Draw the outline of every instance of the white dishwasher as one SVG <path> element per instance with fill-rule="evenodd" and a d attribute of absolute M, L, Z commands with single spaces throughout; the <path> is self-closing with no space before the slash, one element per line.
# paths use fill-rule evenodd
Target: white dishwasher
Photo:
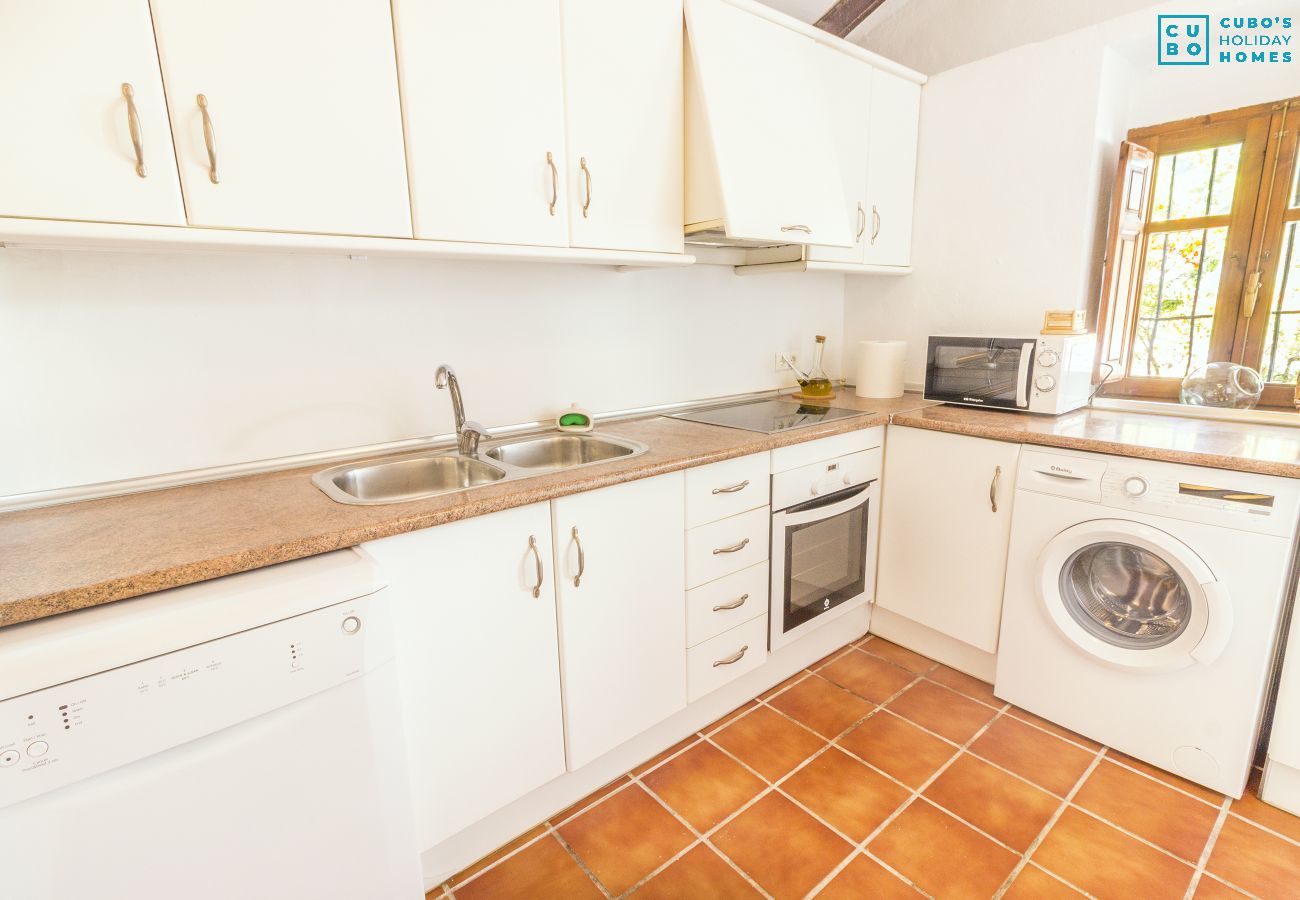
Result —
<path fill-rule="evenodd" d="M 0 897 L 42 900 L 95 897 L 99 900 L 270 900 L 410 900 L 423 894 L 411 817 L 389 607 L 375 565 L 355 550 L 345 550 L 0 630 Z"/>

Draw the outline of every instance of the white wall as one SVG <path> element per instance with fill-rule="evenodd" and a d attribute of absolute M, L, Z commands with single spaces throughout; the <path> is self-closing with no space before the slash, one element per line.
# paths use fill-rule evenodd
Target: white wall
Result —
<path fill-rule="evenodd" d="M 98 253 L 0 249 L 0 421 L 4 427 L 0 496 L 445 433 L 453 428 L 448 395 L 433 388 L 433 370 L 445 361 L 460 373 L 469 415 L 489 427 L 547 419 L 573 401 L 599 412 L 792 385 L 772 370 L 774 353 L 784 349 L 809 354 L 815 333 L 829 334 L 828 366 L 837 372 L 843 309 L 842 275 L 739 277 L 725 266 L 615 273 L 611 268 L 227 254 Z"/>
<path fill-rule="evenodd" d="M 1188 11 L 1174 2 L 1006 52 L 935 75 L 923 89 L 913 254 L 914 274 L 904 279 L 853 275 L 846 280 L 845 369 L 852 371 L 856 340 L 905 339 L 909 344 L 905 380 L 916 385 L 923 380 L 926 335 L 973 333 L 1037 334 L 1045 308 L 1095 308 L 1110 192 L 1118 146 L 1128 129 L 1300 94 L 1300 62 L 1287 66 L 1157 67 L 1154 63 L 1156 14 Z M 1215 15 L 1251 8 L 1233 0 L 1208 0 L 1195 10 Z M 1300 16 L 1300 1 L 1281 0 L 1268 14 Z"/>

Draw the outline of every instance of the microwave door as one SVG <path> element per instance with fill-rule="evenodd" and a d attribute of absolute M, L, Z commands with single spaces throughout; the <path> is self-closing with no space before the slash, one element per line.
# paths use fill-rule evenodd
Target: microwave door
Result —
<path fill-rule="evenodd" d="M 1026 408 L 1028 404 L 1028 386 L 1033 344 L 1015 340 L 980 338 L 932 337 L 929 342 L 926 378 L 926 399 L 998 408 Z"/>

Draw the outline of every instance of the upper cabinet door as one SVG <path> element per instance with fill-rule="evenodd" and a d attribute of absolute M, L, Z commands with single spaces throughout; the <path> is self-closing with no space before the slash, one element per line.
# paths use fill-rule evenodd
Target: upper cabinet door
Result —
<path fill-rule="evenodd" d="M 564 0 L 564 69 L 569 159 L 569 219 L 572 245 L 585 248 L 676 252 L 683 250 L 682 43 L 682 0 L 638 0 L 624 3 L 607 0 Z"/>
<path fill-rule="evenodd" d="M 0 141 L 0 215 L 150 224 L 184 224 L 184 213 L 147 0 L 108 3 L 83 0 L 32 3 L 27 0 L 0 0 L 0 118 L 6 138 Z"/>
<path fill-rule="evenodd" d="M 733 239 L 792 244 L 796 243 L 851 247 L 853 233 L 844 212 L 844 192 L 826 108 L 816 41 L 720 0 L 685 0 L 690 70 L 687 89 L 698 91 L 702 124 L 715 168 L 726 234 Z M 692 197 L 687 199 L 687 219 L 694 219 Z M 710 155 L 691 151 L 693 164 Z M 702 223 L 688 220 L 688 228 Z M 700 135 L 688 135 L 688 144 Z"/>
<path fill-rule="evenodd" d="M 559 0 L 500 0 L 491 3 L 460 0 L 393 0 L 415 233 L 418 238 L 545 246 L 568 246 L 569 232 L 567 211 L 561 14 Z"/>
<path fill-rule="evenodd" d="M 302 0 L 222 0 L 151 0 L 189 220 L 194 225 L 263 230 L 409 237 L 411 232 L 391 15 L 384 0 L 332 0 L 327 4 Z"/>
<path fill-rule="evenodd" d="M 845 213 L 852 229 L 854 244 L 851 248 L 809 247 L 809 260 L 862 263 L 870 224 L 868 195 L 868 163 L 870 152 L 872 86 L 874 71 L 870 64 L 827 46 L 818 45 L 817 52 L 825 92 L 834 115 L 831 120 L 832 133 L 844 187 Z"/>
<path fill-rule="evenodd" d="M 869 264 L 910 266 L 911 241 L 921 87 L 917 84 L 882 71 L 876 71 L 873 78 L 868 172 L 869 200 L 865 262 Z"/>

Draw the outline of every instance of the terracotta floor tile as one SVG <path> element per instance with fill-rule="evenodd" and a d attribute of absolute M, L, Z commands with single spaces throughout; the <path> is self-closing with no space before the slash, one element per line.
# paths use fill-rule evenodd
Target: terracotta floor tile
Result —
<path fill-rule="evenodd" d="M 816 897 L 820 900 L 862 900 L 867 897 L 873 900 L 919 900 L 923 895 L 873 860 L 866 856 L 859 855 L 826 886 Z"/>
<path fill-rule="evenodd" d="M 862 697 L 875 703 L 883 703 L 918 677 L 914 673 L 858 650 L 855 650 L 840 657 L 818 672 L 822 677 L 849 690 Z"/>
<path fill-rule="evenodd" d="M 1063 801 L 1054 796 L 967 754 L 963 754 L 925 789 L 924 795 L 936 804 L 1016 850 L 1024 852 L 1043 829 Z"/>
<path fill-rule="evenodd" d="M 912 724 L 882 710 L 874 715 L 838 741 L 839 745 L 905 784 L 917 788 L 957 752 L 957 748 L 923 731 Z"/>
<path fill-rule="evenodd" d="M 700 832 L 707 831 L 765 788 L 764 782 L 711 744 L 700 742 L 644 777 L 643 782 Z"/>
<path fill-rule="evenodd" d="M 1164 784 L 1108 761 L 1103 761 L 1092 773 L 1073 800 L 1075 804 L 1138 836 L 1159 846 L 1192 863 L 1197 862 L 1218 816 L 1219 809 L 1180 793 Z"/>
<path fill-rule="evenodd" d="M 862 841 L 908 798 L 909 791 L 836 748 L 832 747 L 799 770 L 781 785 L 781 789 L 810 809 L 828 824 L 846 834 L 856 842 Z"/>
<path fill-rule="evenodd" d="M 793 675 L 766 691 L 759 695 L 758 700 L 765 701 L 809 676 L 810 673 L 806 669 L 802 669 Z"/>
<path fill-rule="evenodd" d="M 1066 728 L 1030 712 L 1011 706 L 1008 710 L 1008 714 L 1027 722 L 1058 736 L 1082 746 L 1095 752 L 1101 749 L 1102 745 L 1091 739 L 1078 734 Z"/>
<path fill-rule="evenodd" d="M 757 701 L 750 701 L 733 710 L 701 729 L 699 733 L 703 735 L 709 735 L 723 727 L 727 724 L 758 706 Z"/>
<path fill-rule="evenodd" d="M 553 825 L 558 826 L 579 812 L 583 810 L 619 789 L 632 783 L 627 775 L 623 775 L 618 778 L 597 789 L 587 796 L 551 817 L 549 821 Z"/>
<path fill-rule="evenodd" d="M 1085 896 L 1046 872 L 1032 865 L 1027 865 L 1017 876 L 1007 891 L 1003 896 L 1004 900 L 1069 900 Z"/>
<path fill-rule="evenodd" d="M 641 900 L 747 900 L 761 896 L 750 884 L 709 847 L 699 844 L 636 891 L 633 896 Z"/>
<path fill-rule="evenodd" d="M 867 847 L 873 854 L 916 884 L 921 890 L 941 898 L 969 898 L 983 900 L 992 897 L 1014 868 L 1020 857 L 923 800 L 918 799 L 884 829 Z"/>
<path fill-rule="evenodd" d="M 834 738 L 868 715 L 876 707 L 862 698 L 833 684 L 822 677 L 814 675 L 802 681 L 769 701 L 769 705 L 781 711 L 829 739 Z"/>
<path fill-rule="evenodd" d="M 1089 893 L 1106 898 L 1140 897 L 1144 900 L 1177 899 L 1183 896 L 1193 874 L 1192 868 L 1148 846 L 1079 810 L 1067 809 L 1032 856 L 1032 861 Z"/>
<path fill-rule="evenodd" d="M 567 843 L 612 894 L 621 894 L 693 841 L 694 836 L 639 785 L 634 785 L 613 795 L 598 805 L 556 829 Z"/>
<path fill-rule="evenodd" d="M 1219 804 L 1224 798 L 1223 794 L 1166 771 L 1146 762 L 1127 755 L 1113 749 L 1108 749 L 1106 756 L 1127 766 L 1215 805 Z"/>
<path fill-rule="evenodd" d="M 838 649 L 806 667 L 810 672 L 817 672 L 840 656 L 853 648 L 850 646 L 846 646 Z"/>
<path fill-rule="evenodd" d="M 1231 812 L 1284 835 L 1296 841 L 1300 841 L 1300 818 L 1261 800 L 1258 796 L 1260 773 L 1256 770 L 1252 774 L 1243 797 L 1239 800 L 1234 800 L 1230 808 Z"/>
<path fill-rule="evenodd" d="M 996 720 L 969 748 L 972 752 L 1027 779 L 1060 796 L 1064 796 L 1077 782 L 1096 755 L 1012 717 L 1004 715 Z"/>
<path fill-rule="evenodd" d="M 921 681 L 914 685 L 900 696 L 888 704 L 889 709 L 915 723 L 959 744 L 967 741 L 997 714 L 995 710 L 948 689 L 927 681 Z"/>
<path fill-rule="evenodd" d="M 853 850 L 852 846 L 784 797 L 773 793 L 767 795 L 719 830 L 712 838 L 713 843 L 761 886 L 779 900 L 803 897 L 840 863 Z"/>
<path fill-rule="evenodd" d="M 1195 900 L 1241 900 L 1250 896 L 1232 888 L 1215 879 L 1206 873 L 1202 875 L 1194 895 Z"/>
<path fill-rule="evenodd" d="M 936 665 L 934 661 L 882 638 L 874 637 L 860 648 L 865 651 L 916 673 L 921 674 L 927 672 Z"/>
<path fill-rule="evenodd" d="M 547 823 L 542 823 L 480 859 L 448 880 L 448 884 L 452 887 L 465 882 L 499 860 L 513 853 L 519 848 L 546 832 L 548 828 Z"/>
<path fill-rule="evenodd" d="M 1005 703 L 994 695 L 992 685 L 967 674 L 941 664 L 925 676 L 940 684 L 957 691 L 971 698 L 996 707 L 1001 707 Z"/>
<path fill-rule="evenodd" d="M 665 761 L 679 753 L 700 739 L 697 733 L 692 735 L 680 741 L 633 769 L 631 775 L 638 777 L 660 765 Z"/>
<path fill-rule="evenodd" d="M 760 708 L 729 725 L 714 735 L 712 740 L 769 780 L 776 781 L 824 745 L 824 741 L 774 710 L 765 708 Z"/>
<path fill-rule="evenodd" d="M 547 837 L 521 851 L 467 884 L 455 889 L 455 896 L 460 900 L 499 900 L 503 898 L 529 898 L 533 900 L 576 900 L 580 898 L 603 898 L 602 894 L 565 849 L 552 837 Z"/>
<path fill-rule="evenodd" d="M 1273 835 L 1241 819 L 1229 816 L 1219 834 L 1207 866 L 1207 871 L 1240 888 L 1264 898 L 1295 898 L 1300 892 L 1300 847 Z"/>

